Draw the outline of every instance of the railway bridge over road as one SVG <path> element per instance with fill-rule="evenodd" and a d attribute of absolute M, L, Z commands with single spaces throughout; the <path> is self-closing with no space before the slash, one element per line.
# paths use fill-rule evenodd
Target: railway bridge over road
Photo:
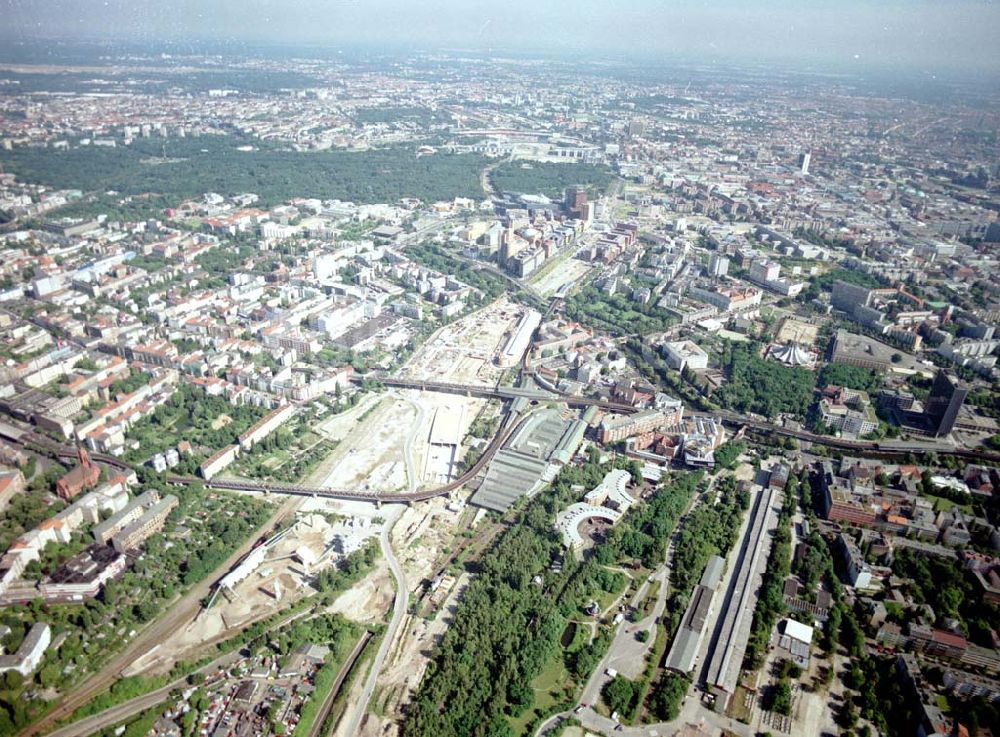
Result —
<path fill-rule="evenodd" d="M 360 384 L 366 380 L 373 380 L 387 387 L 456 394 L 463 396 L 509 400 L 521 398 L 531 401 L 563 403 L 571 407 L 582 408 L 593 406 L 609 411 L 630 414 L 637 412 L 638 408 L 628 404 L 588 397 L 580 397 L 529 387 L 513 387 L 494 385 L 480 385 L 453 383 L 415 378 L 399 378 L 375 375 L 364 377 L 353 377 L 352 381 Z"/>

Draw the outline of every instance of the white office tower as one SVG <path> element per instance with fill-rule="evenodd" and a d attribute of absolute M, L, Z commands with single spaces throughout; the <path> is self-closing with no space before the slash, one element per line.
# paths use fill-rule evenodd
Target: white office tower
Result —
<path fill-rule="evenodd" d="M 809 173 L 809 169 L 811 158 L 811 153 L 807 151 L 800 155 L 799 160 L 800 172 L 802 176 L 807 176 Z"/>

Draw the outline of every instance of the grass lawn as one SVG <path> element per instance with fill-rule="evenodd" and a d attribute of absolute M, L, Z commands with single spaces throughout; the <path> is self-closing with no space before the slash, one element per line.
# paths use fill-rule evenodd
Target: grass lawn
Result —
<path fill-rule="evenodd" d="M 568 247 L 548 262 L 543 265 L 540 269 L 530 276 L 528 280 L 530 284 L 537 285 L 542 281 L 556 268 L 574 255 L 576 251 L 575 247 Z"/>
<path fill-rule="evenodd" d="M 747 724 L 750 722 L 751 714 L 751 709 L 746 706 L 746 699 L 748 695 L 748 691 L 744 686 L 739 685 L 731 701 L 728 716 L 740 722 Z"/>
<path fill-rule="evenodd" d="M 262 465 L 269 469 L 273 469 L 278 467 L 283 464 L 289 459 L 290 455 L 285 449 L 280 449 L 267 458 L 262 463 Z"/>
<path fill-rule="evenodd" d="M 534 691 L 534 703 L 518 717 L 509 721 L 515 735 L 524 735 L 526 728 L 538 715 L 546 715 L 566 699 L 566 686 L 573 682 L 563 663 L 563 653 L 561 649 L 546 664 L 544 668 L 532 682 L 532 687 Z"/>
<path fill-rule="evenodd" d="M 623 588 L 613 592 L 608 592 L 600 591 L 596 597 L 597 602 L 600 607 L 602 612 L 616 600 L 628 587 L 631 583 L 631 579 L 626 579 L 626 584 Z"/>
<path fill-rule="evenodd" d="M 971 504 L 959 504 L 947 498 L 925 493 L 921 495 L 933 502 L 935 512 L 947 512 L 956 507 L 967 514 L 972 514 L 972 509 Z"/>
<path fill-rule="evenodd" d="M 642 617 L 648 616 L 652 611 L 656 603 L 660 585 L 660 581 L 656 580 L 651 582 L 646 596 L 640 607 Z"/>

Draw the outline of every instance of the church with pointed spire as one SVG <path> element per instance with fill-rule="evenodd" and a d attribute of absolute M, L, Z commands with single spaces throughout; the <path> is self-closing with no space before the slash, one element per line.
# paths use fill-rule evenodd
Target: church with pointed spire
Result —
<path fill-rule="evenodd" d="M 82 491 L 96 486 L 100 476 L 100 467 L 93 463 L 87 451 L 79 445 L 77 451 L 78 465 L 63 476 L 56 482 L 56 492 L 60 498 L 68 501 L 74 498 Z"/>

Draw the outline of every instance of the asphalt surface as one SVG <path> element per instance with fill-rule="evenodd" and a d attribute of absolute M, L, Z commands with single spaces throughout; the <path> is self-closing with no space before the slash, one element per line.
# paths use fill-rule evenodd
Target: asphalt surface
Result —
<path fill-rule="evenodd" d="M 401 567 L 391 547 L 391 530 L 405 507 L 396 506 L 390 513 L 391 519 L 387 517 L 380 536 L 380 545 L 382 553 L 385 557 L 397 585 L 392 617 L 367 676 L 362 694 L 355 705 L 347 730 L 342 734 L 357 735 L 362 720 L 366 712 L 380 672 L 407 610 L 409 595 L 407 583 Z"/>
<path fill-rule="evenodd" d="M 306 737 L 318 737 L 347 675 L 351 670 L 372 636 L 372 632 L 365 632 L 356 644 L 342 665 L 336 679 L 329 690 Z"/>

